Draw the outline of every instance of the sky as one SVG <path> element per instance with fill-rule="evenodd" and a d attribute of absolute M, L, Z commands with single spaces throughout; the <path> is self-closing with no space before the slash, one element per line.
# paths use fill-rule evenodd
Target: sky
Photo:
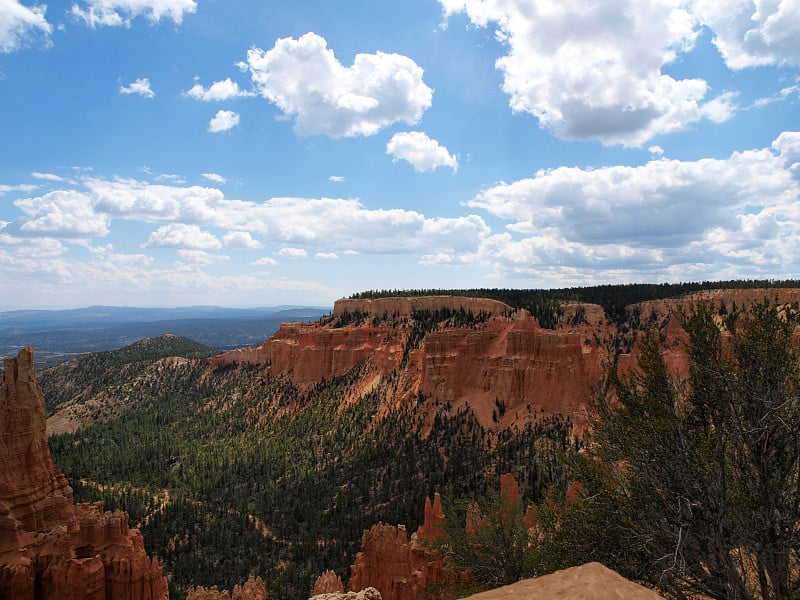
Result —
<path fill-rule="evenodd" d="M 550 288 L 599 284 L 800 278 L 800 0 L 269 0 L 59 0 L 44 4 L 25 0 L 0 0 L 0 310 L 98 305 L 149 306 L 216 305 L 246 307 L 291 304 L 330 306 L 336 298 L 371 289 L 511 287 Z"/>

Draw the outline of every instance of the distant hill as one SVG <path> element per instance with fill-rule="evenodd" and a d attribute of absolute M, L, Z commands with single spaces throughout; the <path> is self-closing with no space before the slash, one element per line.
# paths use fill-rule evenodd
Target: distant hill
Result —
<path fill-rule="evenodd" d="M 31 346 L 36 350 L 37 370 L 52 366 L 82 353 L 106 351 L 124 347 L 144 338 L 153 338 L 169 333 L 187 337 L 218 351 L 247 346 L 261 343 L 276 331 L 283 321 L 314 321 L 330 312 L 329 308 L 288 306 L 242 309 L 207 306 L 175 308 L 141 308 L 94 306 L 86 308 L 67 310 L 24 310 L 0 312 L 0 357 L 13 357 L 22 347 Z"/>
<path fill-rule="evenodd" d="M 112 418 L 116 418 L 134 408 L 140 403 L 139 395 L 131 390 L 147 387 L 148 382 L 159 380 L 166 371 L 183 376 L 191 364 L 215 354 L 214 350 L 197 342 L 172 334 L 166 334 L 156 338 L 146 338 L 121 349 L 95 353 L 85 353 L 43 371 L 39 377 L 39 382 L 46 399 L 45 405 L 48 416 L 48 429 L 50 433 L 72 432 L 96 421 L 104 422 Z"/>

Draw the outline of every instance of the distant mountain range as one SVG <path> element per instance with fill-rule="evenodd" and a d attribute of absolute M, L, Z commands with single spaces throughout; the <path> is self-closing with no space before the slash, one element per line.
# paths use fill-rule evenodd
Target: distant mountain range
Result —
<path fill-rule="evenodd" d="M 219 351 L 261 343 L 277 330 L 282 321 L 314 321 L 330 313 L 329 307 L 282 306 L 241 309 L 212 306 L 196 306 L 172 308 L 154 308 L 99 306 L 62 310 L 23 310 L 0 312 L 0 357 L 14 356 L 22 347 L 31 346 L 36 350 L 37 369 L 57 364 L 81 353 L 104 351 L 123 347 L 144 338 L 173 333 L 192 339 Z"/>

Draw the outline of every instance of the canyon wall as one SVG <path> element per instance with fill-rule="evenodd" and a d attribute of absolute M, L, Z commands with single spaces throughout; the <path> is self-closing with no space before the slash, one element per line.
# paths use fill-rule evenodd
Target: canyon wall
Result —
<path fill-rule="evenodd" d="M 361 383 L 354 384 L 356 391 L 393 378 L 397 383 L 387 400 L 387 406 L 396 406 L 421 395 L 430 401 L 448 403 L 454 411 L 468 405 L 485 428 L 501 428 L 554 415 L 566 415 L 577 421 L 583 420 L 590 386 L 599 376 L 603 354 L 596 331 L 604 326 L 602 308 L 594 305 L 568 305 L 571 312 L 581 308 L 591 323 L 551 330 L 542 328 L 525 310 L 512 311 L 507 305 L 493 300 L 438 296 L 419 298 L 388 298 L 376 300 L 341 300 L 336 303 L 334 317 L 349 311 L 375 315 L 375 319 L 366 318 L 356 324 L 339 325 L 335 318 L 314 323 L 284 323 L 275 335 L 258 347 L 224 353 L 210 360 L 210 367 L 216 369 L 239 364 L 260 365 L 272 375 L 287 377 L 302 389 L 345 374 L 358 364 L 364 365 Z M 435 310 L 444 308 L 494 316 L 472 326 L 447 326 L 429 332 L 416 345 L 409 342 L 414 324 L 402 316 L 418 310 Z"/>
<path fill-rule="evenodd" d="M 139 530 L 129 530 L 125 512 L 104 512 L 102 504 L 73 505 L 71 487 L 52 459 L 47 445 L 44 399 L 34 375 L 33 350 L 27 348 L 20 351 L 15 359 L 6 359 L 0 381 L 0 598 L 12 600 L 104 600 L 108 598 L 123 600 L 160 600 L 168 597 L 167 584 L 157 560 L 147 557 Z"/>

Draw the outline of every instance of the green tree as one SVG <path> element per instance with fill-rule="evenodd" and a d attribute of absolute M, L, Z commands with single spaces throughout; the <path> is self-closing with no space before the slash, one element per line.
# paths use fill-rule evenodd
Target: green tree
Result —
<path fill-rule="evenodd" d="M 596 394 L 597 422 L 591 451 L 580 467 L 585 490 L 583 503 L 564 517 L 555 550 L 562 560 L 570 553 L 572 560 L 602 560 L 628 576 L 652 582 L 679 599 L 698 594 L 721 599 L 778 599 L 790 597 L 800 585 L 800 407 L 796 308 L 757 305 L 737 321 L 736 315 L 728 315 L 723 328 L 711 309 L 702 305 L 683 322 L 689 337 L 689 380 L 678 382 L 665 365 L 658 333 L 649 335 L 641 346 L 638 370 L 621 376 L 614 368 Z"/>
<path fill-rule="evenodd" d="M 446 520 L 442 528 L 445 535 L 432 543 L 435 550 L 455 572 L 467 576 L 460 580 L 460 592 L 469 593 L 506 585 L 535 575 L 535 546 L 525 522 L 525 510 L 521 496 L 513 497 L 491 490 L 475 502 L 462 503 L 458 506 L 448 507 L 445 512 Z"/>

